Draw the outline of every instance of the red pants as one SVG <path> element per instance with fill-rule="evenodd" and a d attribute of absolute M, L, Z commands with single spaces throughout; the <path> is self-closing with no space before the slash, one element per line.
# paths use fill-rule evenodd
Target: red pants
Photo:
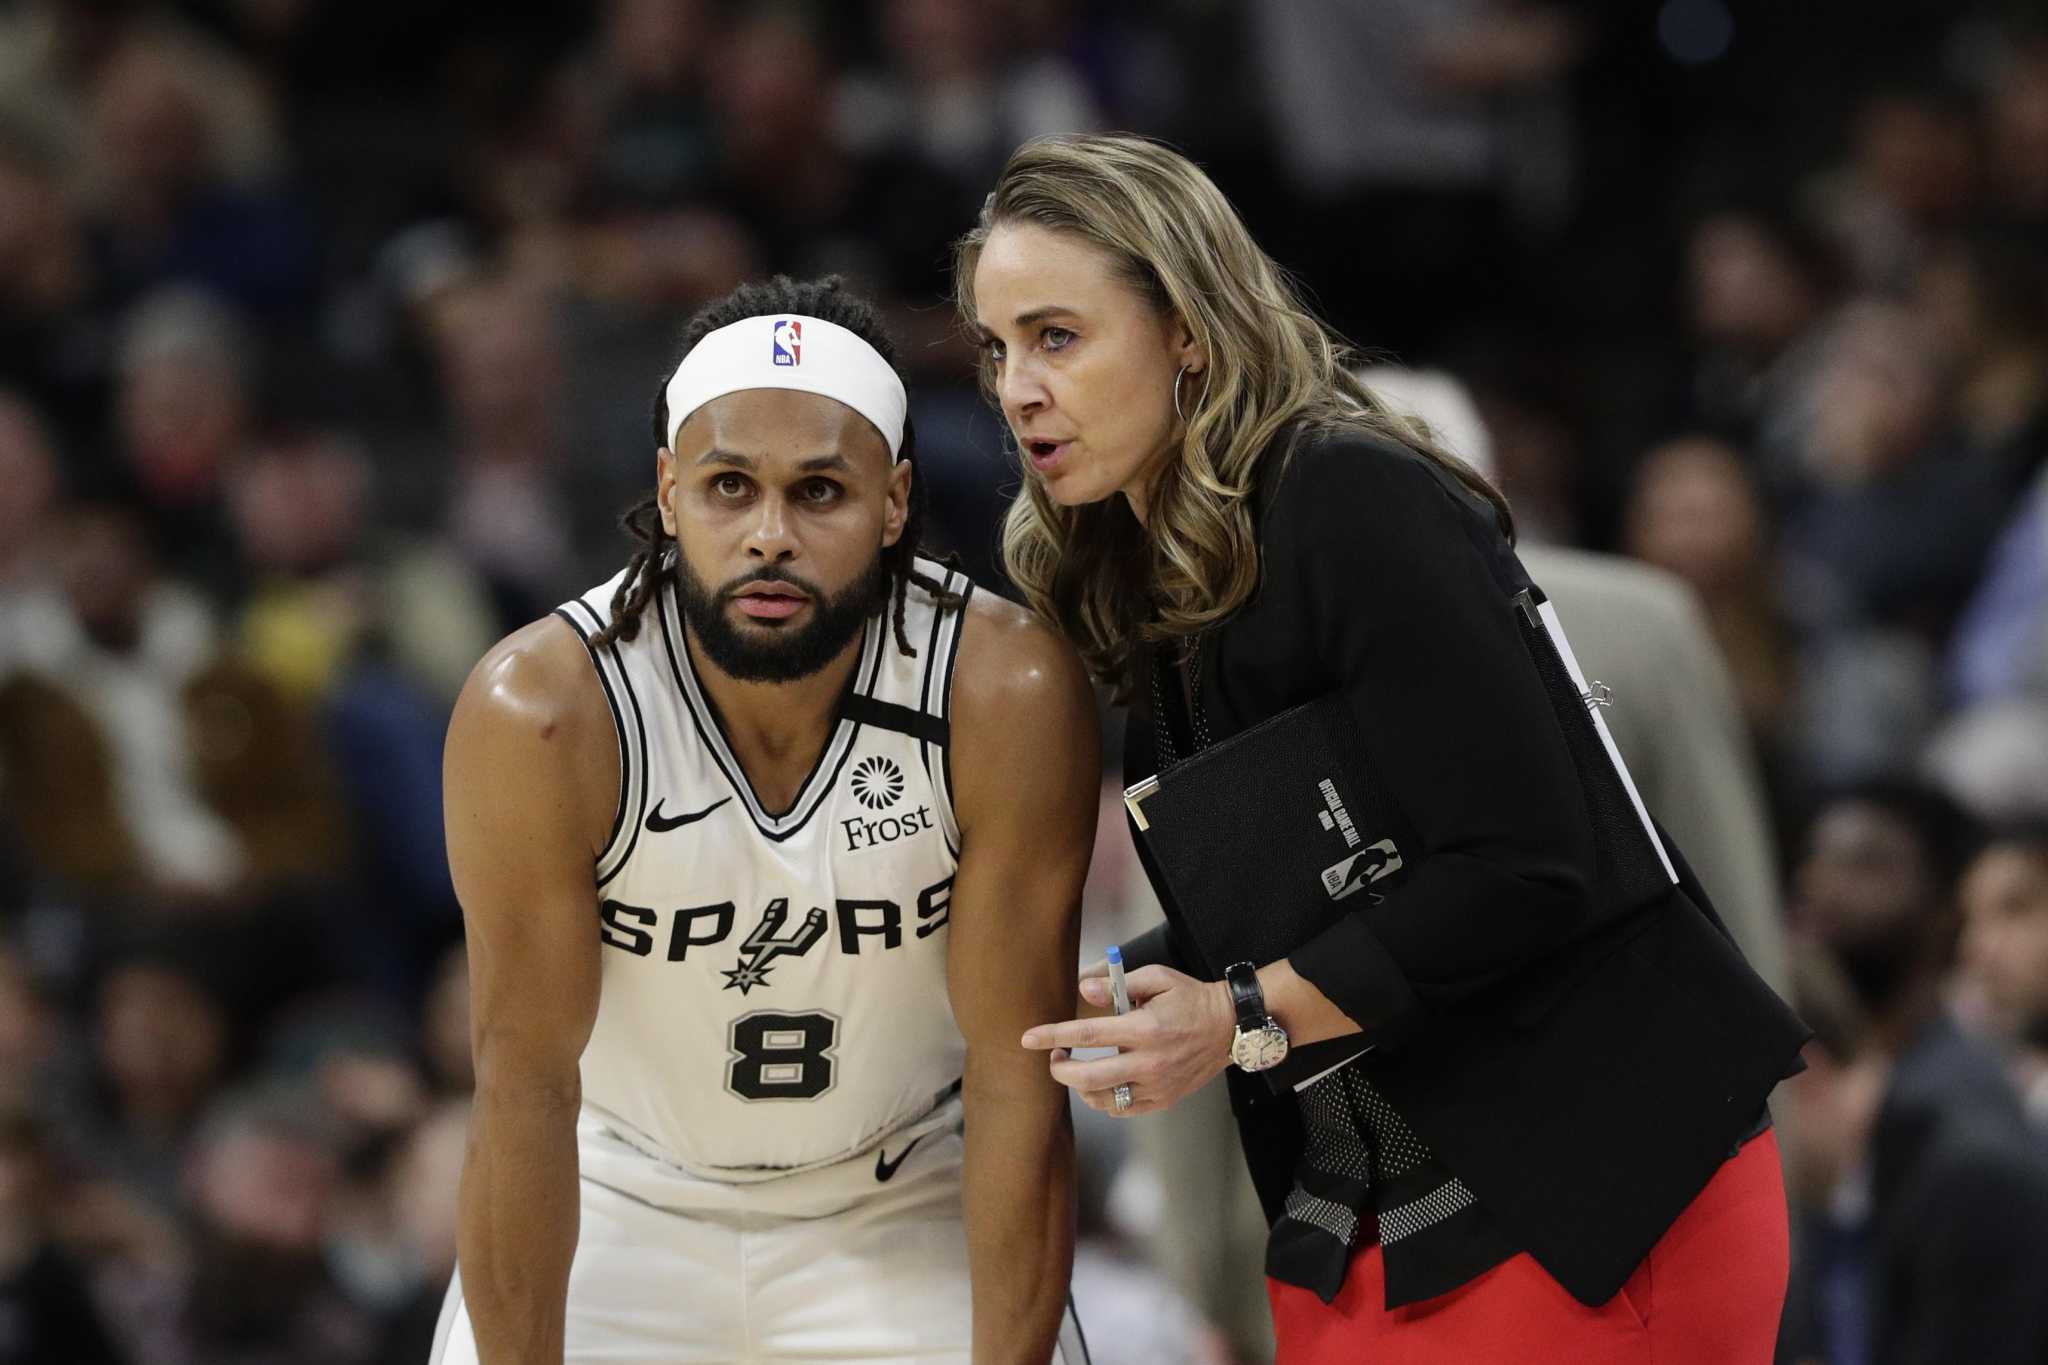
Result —
<path fill-rule="evenodd" d="M 1268 1280 L 1281 1365 L 1519 1365 L 1546 1360 L 1595 1365 L 1770 1365 L 1787 1287 L 1789 1253 L 1786 1203 L 1775 1134 L 1767 1129 L 1726 1162 L 1665 1233 L 1617 1295 L 1595 1310 L 1576 1300 L 1524 1253 L 1447 1294 L 1389 1311 L 1384 1305 L 1384 1262 L 1377 1244 L 1356 1254 L 1338 1299 L 1327 1306 L 1310 1290 Z"/>

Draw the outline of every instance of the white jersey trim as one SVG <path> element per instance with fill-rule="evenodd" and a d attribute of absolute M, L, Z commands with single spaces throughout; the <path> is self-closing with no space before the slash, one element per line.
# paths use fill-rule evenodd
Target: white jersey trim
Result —
<path fill-rule="evenodd" d="M 619 749 L 620 793 L 610 835 L 596 862 L 596 885 L 601 888 L 622 869 L 634 849 L 645 812 L 648 763 L 645 718 L 615 643 L 599 647 L 592 643 L 593 636 L 603 628 L 598 613 L 579 597 L 557 608 L 555 613 L 574 629 L 593 665 L 613 719 Z M 626 723 L 630 709 L 631 727 Z"/>

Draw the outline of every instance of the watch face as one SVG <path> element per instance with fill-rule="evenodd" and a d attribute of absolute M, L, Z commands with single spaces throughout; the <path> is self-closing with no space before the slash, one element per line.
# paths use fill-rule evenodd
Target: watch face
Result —
<path fill-rule="evenodd" d="M 1289 1040 L 1285 1031 L 1269 1017 L 1263 1027 L 1240 1030 L 1235 1036 L 1232 1046 L 1232 1060 L 1245 1072 L 1259 1072 L 1277 1065 L 1285 1058 L 1289 1050 Z"/>

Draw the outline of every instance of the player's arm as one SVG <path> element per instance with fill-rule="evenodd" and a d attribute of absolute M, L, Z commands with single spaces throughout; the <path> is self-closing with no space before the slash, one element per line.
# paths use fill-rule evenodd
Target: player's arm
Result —
<path fill-rule="evenodd" d="M 444 799 L 449 859 L 466 924 L 471 980 L 476 1092 L 460 1189 L 458 1244 L 463 1289 L 482 1365 L 561 1364 L 567 1282 L 578 1233 L 579 1203 L 575 1124 L 580 1102 L 580 1055 L 593 1027 L 599 992 L 599 948 L 593 870 L 617 802 L 619 760 L 610 716 L 584 648 L 561 620 L 548 618 L 511 635 L 477 665 L 455 706 L 444 754 Z"/>
<path fill-rule="evenodd" d="M 1044 1365 L 1053 1347 L 1069 1290 L 1073 1235 L 1073 1134 L 1064 1088 L 1050 1079 L 1041 1057 L 1020 1047 L 1023 1030 L 1072 1007 L 1078 947 L 1078 913 L 1096 825 L 1101 752 L 1096 709 L 1079 660 L 1067 645 L 1012 604 L 978 598 L 968 614 L 953 688 L 951 772 L 963 843 L 951 906 L 948 969 L 951 1002 L 966 1042 L 964 1202 L 972 1280 L 975 1365 L 1014 1362 Z"/>

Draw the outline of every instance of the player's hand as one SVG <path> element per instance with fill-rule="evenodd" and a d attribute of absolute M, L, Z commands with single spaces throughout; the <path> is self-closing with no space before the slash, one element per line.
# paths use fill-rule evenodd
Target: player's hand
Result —
<path fill-rule="evenodd" d="M 1204 983 L 1168 967 L 1153 965 L 1131 972 L 1126 981 L 1134 1006 L 1132 1013 L 1034 1026 L 1023 1037 L 1024 1048 L 1049 1052 L 1051 1075 L 1092 1107 L 1120 1117 L 1166 1109 L 1208 1082 L 1227 1065 L 1236 1016 L 1225 983 Z M 1107 979 L 1085 975 L 1080 984 L 1081 997 L 1091 1006 L 1106 1007 L 1110 1004 Z M 1083 1061 L 1070 1057 L 1072 1048 L 1118 1047 L 1118 1055 Z M 1131 1086 L 1132 1105 L 1121 1111 L 1114 1106 L 1114 1088 L 1122 1083 Z"/>

